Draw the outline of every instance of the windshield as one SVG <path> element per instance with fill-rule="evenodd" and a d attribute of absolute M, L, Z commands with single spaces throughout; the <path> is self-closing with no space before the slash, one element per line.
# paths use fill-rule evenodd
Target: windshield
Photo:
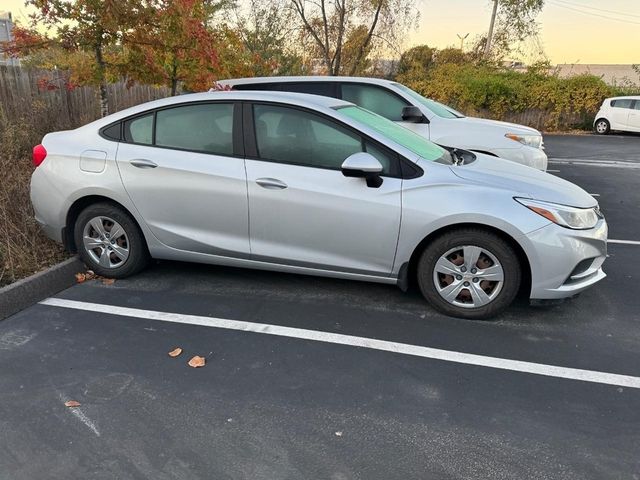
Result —
<path fill-rule="evenodd" d="M 396 82 L 394 85 L 404 92 L 410 95 L 415 100 L 425 106 L 436 115 L 443 118 L 463 118 L 466 116 L 451 107 L 445 105 L 433 100 L 426 98 L 409 88 Z"/>
<path fill-rule="evenodd" d="M 439 160 L 446 156 L 447 152 L 442 148 L 410 130 L 395 123 L 381 116 L 357 106 L 347 106 L 345 107 L 338 107 L 339 112 L 344 114 L 354 120 L 372 129 L 411 151 L 426 160 L 431 161 Z"/>

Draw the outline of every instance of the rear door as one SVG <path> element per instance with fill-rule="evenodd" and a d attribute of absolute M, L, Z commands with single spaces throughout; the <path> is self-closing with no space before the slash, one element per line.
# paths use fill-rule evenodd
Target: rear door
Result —
<path fill-rule="evenodd" d="M 246 258 L 249 254 L 247 189 L 241 138 L 241 114 L 233 112 L 242 106 L 230 102 L 211 102 L 176 105 L 123 121 L 123 142 L 119 145 L 117 160 L 124 186 L 135 206 L 155 236 L 166 245 L 177 249 L 201 253 Z"/>
<path fill-rule="evenodd" d="M 640 100 L 634 100 L 634 104 L 632 104 L 629 115 L 628 120 L 628 124 L 629 130 L 636 131 L 636 132 L 640 131 Z"/>
<path fill-rule="evenodd" d="M 631 111 L 632 99 L 615 99 L 611 101 L 611 128 L 615 130 L 617 129 L 622 130 L 627 130 L 629 123 L 629 115 Z"/>
<path fill-rule="evenodd" d="M 399 162 L 397 155 L 369 141 L 331 119 L 310 111 L 288 106 L 269 104 L 254 104 L 253 109 L 248 104 L 244 116 L 254 119 L 255 137 L 249 133 L 246 164 L 248 184 L 252 259 L 298 266 L 365 274 L 390 275 L 393 265 L 400 223 L 402 181 L 399 174 Z M 348 155 L 365 150 L 380 160 L 384 168 L 383 184 L 378 188 L 368 188 L 363 178 L 346 178 L 339 168 Z"/>

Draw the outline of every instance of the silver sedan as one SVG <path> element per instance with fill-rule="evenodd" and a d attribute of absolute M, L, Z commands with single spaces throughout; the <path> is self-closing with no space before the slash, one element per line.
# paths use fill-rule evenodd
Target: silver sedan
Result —
<path fill-rule="evenodd" d="M 99 274 L 120 279 L 140 271 L 152 257 L 396 284 L 405 290 L 413 280 L 433 307 L 448 315 L 476 319 L 493 317 L 507 307 L 523 288 L 531 299 L 546 300 L 571 297 L 605 277 L 601 267 L 606 256 L 607 226 L 595 200 L 579 187 L 538 170 L 473 152 L 444 149 L 378 115 L 341 100 L 304 94 L 247 91 L 194 94 L 159 100 L 122 111 L 74 130 L 48 134 L 34 150 L 31 192 L 36 218 L 50 237 L 79 253 L 88 266 Z"/>

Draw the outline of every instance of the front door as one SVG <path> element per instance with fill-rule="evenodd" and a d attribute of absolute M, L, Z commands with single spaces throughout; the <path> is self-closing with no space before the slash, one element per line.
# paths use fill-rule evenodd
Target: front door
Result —
<path fill-rule="evenodd" d="M 400 225 L 402 180 L 397 173 L 398 159 L 381 146 L 365 141 L 358 135 L 329 119 L 304 110 L 274 105 L 253 105 L 257 155 L 255 159 L 246 159 L 246 165 L 249 199 L 251 253 L 254 260 L 363 274 L 389 275 L 392 270 Z M 368 188 L 364 179 L 344 177 L 339 167 L 350 154 L 367 151 L 380 160 L 384 168 L 383 184 L 378 188 Z"/>
<path fill-rule="evenodd" d="M 242 155 L 235 156 L 233 144 L 234 107 L 233 103 L 203 103 L 178 106 L 159 110 L 155 113 L 144 115 L 124 122 L 124 142 L 119 145 L 117 160 L 124 186 L 135 206 L 154 235 L 164 244 L 177 249 L 208 254 L 246 258 L 249 254 L 247 184 Z"/>

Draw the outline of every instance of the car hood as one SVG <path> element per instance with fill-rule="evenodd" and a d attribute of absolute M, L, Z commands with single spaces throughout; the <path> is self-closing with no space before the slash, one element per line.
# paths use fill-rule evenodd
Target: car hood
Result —
<path fill-rule="evenodd" d="M 504 130 L 504 133 L 513 133 L 525 135 L 542 135 L 539 131 L 533 128 L 518 124 L 500 121 L 474 117 L 464 117 L 464 121 L 471 125 L 478 127 L 485 127 L 494 129 L 498 127 Z"/>
<path fill-rule="evenodd" d="M 539 170 L 495 157 L 476 153 L 476 160 L 468 165 L 451 166 L 451 170 L 456 176 L 465 180 L 498 188 L 511 190 L 517 196 L 582 208 L 596 207 L 597 201 L 583 189 L 572 183 Z"/>

